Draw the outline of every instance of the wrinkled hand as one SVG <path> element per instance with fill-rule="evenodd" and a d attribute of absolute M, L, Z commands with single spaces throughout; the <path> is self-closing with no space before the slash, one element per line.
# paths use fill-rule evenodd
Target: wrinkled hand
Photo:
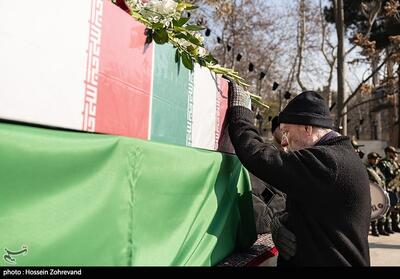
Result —
<path fill-rule="evenodd" d="M 271 228 L 272 238 L 275 245 L 280 255 L 286 260 L 288 260 L 295 255 L 296 251 L 296 238 L 294 234 L 286 228 L 283 224 L 287 221 L 288 213 L 285 213 L 281 215 L 275 215 L 272 221 Z"/>
<path fill-rule="evenodd" d="M 229 82 L 228 83 L 228 101 L 229 107 L 238 106 L 242 106 L 251 109 L 251 98 L 247 91 L 241 86 L 236 84 L 234 81 L 224 76 Z"/>

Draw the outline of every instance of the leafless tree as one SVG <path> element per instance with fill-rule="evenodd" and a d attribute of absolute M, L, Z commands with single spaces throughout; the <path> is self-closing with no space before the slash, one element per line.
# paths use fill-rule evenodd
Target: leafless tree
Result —
<path fill-rule="evenodd" d="M 283 17 L 268 5 L 268 1 L 258 0 L 246 0 L 224 1 L 199 0 L 195 1 L 200 7 L 200 15 L 198 15 L 209 29 L 209 35 L 206 39 L 206 45 L 208 49 L 217 59 L 221 65 L 233 68 L 241 74 L 251 85 L 250 90 L 260 95 L 270 104 L 277 101 L 277 94 L 271 90 L 273 82 L 285 80 L 285 72 L 281 70 L 287 56 L 288 48 L 288 43 L 290 34 L 282 31 L 282 27 L 289 18 L 287 16 Z"/>

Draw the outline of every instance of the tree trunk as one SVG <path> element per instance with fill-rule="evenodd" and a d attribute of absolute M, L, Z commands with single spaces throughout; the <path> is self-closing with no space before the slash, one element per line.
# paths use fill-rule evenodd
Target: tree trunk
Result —
<path fill-rule="evenodd" d="M 400 146 L 400 63 L 398 63 L 397 74 L 397 83 L 398 81 L 397 88 L 397 93 L 398 93 L 396 97 L 397 97 L 397 103 L 396 101 L 397 109 L 397 121 L 396 121 L 398 129 L 397 136 L 397 146 Z"/>
<path fill-rule="evenodd" d="M 393 60 L 389 59 L 387 62 L 386 66 L 386 70 L 388 87 L 388 95 L 392 96 L 394 98 L 388 100 L 389 104 L 391 101 L 393 106 L 388 108 L 388 112 L 389 118 L 386 127 L 388 127 L 389 128 L 384 131 L 388 134 L 388 138 L 391 145 L 396 145 L 397 142 L 395 138 L 396 138 L 396 132 L 397 132 L 395 128 L 396 124 L 396 118 L 397 112 L 396 105 L 394 75 L 393 64 Z M 389 45 L 386 49 L 387 56 L 388 55 L 389 55 L 391 51 L 390 47 Z"/>
<path fill-rule="evenodd" d="M 347 135 L 347 116 L 345 113 L 341 118 L 341 114 L 346 112 L 346 107 L 344 106 L 345 94 L 345 80 L 344 65 L 345 61 L 344 44 L 344 21 L 343 0 L 334 0 L 335 8 L 335 18 L 337 34 L 338 43 L 337 58 L 337 85 L 338 89 L 337 96 L 337 125 L 338 127 L 342 126 L 342 130 L 340 131 L 343 135 Z"/>
<path fill-rule="evenodd" d="M 297 53 L 298 59 L 298 64 L 296 76 L 296 79 L 298 83 L 302 90 L 302 91 L 306 91 L 306 87 L 303 84 L 301 80 L 301 73 L 303 58 L 303 54 L 305 42 L 305 32 L 306 34 L 305 25 L 305 0 L 300 0 L 299 7 L 299 18 L 297 39 L 298 43 Z"/>
<path fill-rule="evenodd" d="M 371 130 L 373 131 L 372 138 L 373 139 L 382 139 L 382 120 L 381 111 L 378 111 L 373 114 L 373 117 L 374 121 L 371 121 Z M 379 62 L 379 54 L 377 53 L 372 57 L 371 62 L 371 67 L 373 72 L 375 72 L 372 77 L 372 82 L 375 88 L 376 87 L 377 87 L 379 83 L 379 74 L 376 70 L 378 66 Z M 372 111 L 372 107 L 377 104 L 371 103 L 370 104 L 370 111 Z"/>

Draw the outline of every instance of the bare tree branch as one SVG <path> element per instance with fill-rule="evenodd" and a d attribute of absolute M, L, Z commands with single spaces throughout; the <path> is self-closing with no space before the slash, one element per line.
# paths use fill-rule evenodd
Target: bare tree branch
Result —
<path fill-rule="evenodd" d="M 381 1 L 373 0 L 375 1 L 373 1 L 369 3 L 362 3 L 362 10 L 364 14 L 368 19 L 368 26 L 367 30 L 365 34 L 365 37 L 369 37 L 371 31 L 374 23 L 381 9 Z M 349 53 L 355 49 L 356 45 L 353 45 L 350 49 L 346 51 L 344 56 L 346 57 Z"/>
<path fill-rule="evenodd" d="M 352 106 L 347 109 L 347 112 L 341 114 L 340 117 L 342 117 L 347 114 L 354 109 L 364 104 L 379 100 L 387 97 L 387 95 L 382 95 L 384 96 L 381 96 L 365 100 L 361 102 L 356 104 L 357 105 Z"/>
<path fill-rule="evenodd" d="M 349 102 L 352 99 L 356 96 L 363 84 L 373 77 L 375 73 L 379 72 L 379 71 L 386 63 L 391 57 L 394 53 L 392 52 L 387 55 L 387 56 L 376 69 L 371 72 L 369 76 L 361 81 L 361 82 L 354 91 L 346 100 L 343 105 L 344 108 Z M 342 115 L 341 113 L 340 115 Z"/>

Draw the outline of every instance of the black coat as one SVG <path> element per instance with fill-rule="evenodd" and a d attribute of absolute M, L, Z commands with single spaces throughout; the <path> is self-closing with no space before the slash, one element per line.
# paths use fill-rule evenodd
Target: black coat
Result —
<path fill-rule="evenodd" d="M 272 219 L 274 214 L 285 210 L 286 202 L 286 195 L 280 191 L 269 185 L 255 176 L 250 173 L 250 177 L 252 190 L 252 196 L 256 229 L 258 234 L 271 233 L 271 225 Z"/>
<path fill-rule="evenodd" d="M 287 209 L 289 216 L 287 226 L 297 237 L 297 252 L 288 264 L 302 266 L 370 266 L 368 239 L 371 211 L 371 205 L 368 175 L 364 166 L 354 150 L 348 137 L 341 136 L 330 139 L 319 145 L 293 152 L 280 152 L 269 144 L 264 143 L 253 123 L 253 113 L 245 107 L 233 107 L 228 110 L 229 118 L 229 133 L 237 155 L 244 166 L 255 175 L 287 194 Z"/>

